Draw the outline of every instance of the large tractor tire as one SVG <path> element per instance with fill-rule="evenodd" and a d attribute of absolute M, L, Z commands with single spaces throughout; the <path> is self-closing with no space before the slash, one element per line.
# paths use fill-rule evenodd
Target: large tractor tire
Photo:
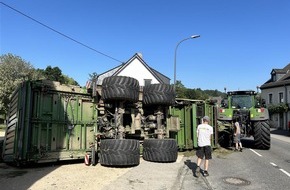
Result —
<path fill-rule="evenodd" d="M 263 149 L 266 150 L 270 149 L 270 125 L 268 121 L 259 121 L 254 123 L 254 139 L 255 147 L 259 149 Z"/>
<path fill-rule="evenodd" d="M 121 100 L 125 100 L 133 102 L 137 102 L 139 98 L 139 84 L 138 80 L 130 77 L 122 76 L 112 76 L 104 79 L 102 85 L 102 98 L 104 101 Z"/>
<path fill-rule="evenodd" d="M 173 86 L 168 84 L 152 84 L 144 86 L 143 91 L 143 103 L 147 105 L 152 105 L 156 104 L 161 105 L 171 105 L 174 103 L 175 99 L 175 94 Z"/>
<path fill-rule="evenodd" d="M 3 160 L 2 158 L 3 146 L 4 140 L 0 140 L 0 162 L 4 161 Z"/>
<path fill-rule="evenodd" d="M 171 162 L 175 162 L 177 158 L 178 154 L 178 148 L 177 143 L 175 139 L 145 139 L 143 145 L 143 159 L 147 161 L 156 162 L 166 163 Z"/>
<path fill-rule="evenodd" d="M 232 141 L 232 137 L 231 133 L 230 133 L 227 131 L 219 131 L 218 134 L 218 142 L 219 146 L 224 147 L 222 148 L 227 148 L 231 147 L 233 142 Z"/>
<path fill-rule="evenodd" d="M 231 121 L 218 121 L 218 142 L 219 146 L 224 147 L 222 148 L 227 148 L 231 147 L 233 142 L 232 139 L 233 129 L 230 127 L 232 126 Z"/>
<path fill-rule="evenodd" d="M 106 140 L 101 140 L 100 147 L 100 163 L 101 165 L 110 166 L 135 166 L 139 165 L 140 161 L 140 144 L 138 140 L 132 139 L 104 139 Z"/>

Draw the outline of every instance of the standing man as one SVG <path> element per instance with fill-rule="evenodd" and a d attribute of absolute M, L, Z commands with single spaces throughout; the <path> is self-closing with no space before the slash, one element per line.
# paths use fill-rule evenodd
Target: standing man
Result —
<path fill-rule="evenodd" d="M 197 152 L 196 150 L 197 162 L 197 166 L 195 174 L 196 174 L 196 178 L 200 176 L 201 169 L 200 168 L 201 162 L 205 157 L 203 174 L 205 177 L 210 175 L 209 174 L 208 171 L 209 159 L 212 159 L 211 138 L 212 140 L 213 131 L 213 127 L 209 125 L 210 119 L 208 116 L 204 116 L 202 119 L 202 124 L 198 125 L 197 129 L 198 147 Z"/>
<path fill-rule="evenodd" d="M 239 122 L 236 121 L 234 124 L 235 125 L 234 138 L 235 147 L 235 151 L 239 151 L 242 152 L 243 146 L 242 148 L 241 137 L 241 131 L 240 127 Z"/>

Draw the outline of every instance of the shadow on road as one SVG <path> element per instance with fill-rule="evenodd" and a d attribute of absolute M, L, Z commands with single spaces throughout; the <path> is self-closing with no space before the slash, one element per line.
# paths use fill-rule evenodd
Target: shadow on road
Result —
<path fill-rule="evenodd" d="M 197 164 L 188 159 L 188 161 L 187 159 L 184 163 L 191 171 L 193 176 L 198 177 L 195 175 L 196 167 L 197 169 Z"/>
<path fill-rule="evenodd" d="M 243 147 L 246 148 L 256 149 L 254 145 L 254 142 L 253 138 L 252 138 L 244 137 L 246 138 L 242 138 L 241 141 Z"/>
<path fill-rule="evenodd" d="M 271 134 L 273 134 L 285 136 L 289 137 L 290 136 L 290 132 L 287 130 L 275 129 L 271 129 Z"/>
<path fill-rule="evenodd" d="M 32 164 L 21 167 L 15 167 L 15 166 L 4 163 L 0 163 L 0 178 L 1 190 L 22 189 L 30 189 L 32 185 L 41 179 L 53 172 L 60 167 L 64 165 L 71 165 L 84 162 L 81 160 L 72 160 L 68 161 L 61 161 L 53 163 L 48 163 Z"/>

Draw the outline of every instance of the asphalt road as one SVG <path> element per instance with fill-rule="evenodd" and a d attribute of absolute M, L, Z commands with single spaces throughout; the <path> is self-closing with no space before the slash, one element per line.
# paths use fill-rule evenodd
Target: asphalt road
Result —
<path fill-rule="evenodd" d="M 272 132 L 271 137 L 271 150 L 257 150 L 251 147 L 252 139 L 243 139 L 243 144 L 245 147 L 243 152 L 236 152 L 228 151 L 227 153 L 215 151 L 213 155 L 213 159 L 210 161 L 209 176 L 196 178 L 193 174 L 196 167 L 196 157 L 193 153 L 190 157 L 180 155 L 176 163 L 156 163 L 141 161 L 139 166 L 131 168 L 113 168 L 103 167 L 99 165 L 95 166 L 86 166 L 82 163 L 69 164 L 65 165 L 50 165 L 27 168 L 14 168 L 0 162 L 0 189 L 32 189 L 104 189 L 108 190 L 121 189 L 133 189 L 137 190 L 141 189 L 156 190 L 189 190 L 214 189 L 218 190 L 237 189 L 272 189 L 288 189 L 290 184 L 290 154 L 289 150 L 290 144 L 290 139 L 289 134 L 285 135 Z"/>
<path fill-rule="evenodd" d="M 184 178 L 181 189 L 187 190 L 192 189 L 214 189 L 218 190 L 237 189 L 262 189 L 266 190 L 281 189 L 289 189 L 290 183 L 290 154 L 289 150 L 290 144 L 290 137 L 288 136 L 271 134 L 271 150 L 257 150 L 252 147 L 252 138 L 243 139 L 243 143 L 246 147 L 243 152 L 233 152 L 225 156 L 214 155 L 214 156 L 210 163 L 209 172 L 210 176 L 197 178 L 192 174 L 196 167 L 195 161 L 195 157 L 189 159 L 189 166 L 185 172 Z"/>

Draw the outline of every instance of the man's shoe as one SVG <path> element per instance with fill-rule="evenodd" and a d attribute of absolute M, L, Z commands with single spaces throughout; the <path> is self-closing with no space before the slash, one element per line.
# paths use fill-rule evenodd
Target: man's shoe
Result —
<path fill-rule="evenodd" d="M 242 152 L 242 148 L 240 148 L 240 152 Z"/>
<path fill-rule="evenodd" d="M 195 172 L 195 176 L 197 177 L 200 177 L 200 167 L 198 165 Z"/>
<path fill-rule="evenodd" d="M 203 173 L 204 177 L 210 176 L 209 175 L 209 173 L 205 170 Z"/>

